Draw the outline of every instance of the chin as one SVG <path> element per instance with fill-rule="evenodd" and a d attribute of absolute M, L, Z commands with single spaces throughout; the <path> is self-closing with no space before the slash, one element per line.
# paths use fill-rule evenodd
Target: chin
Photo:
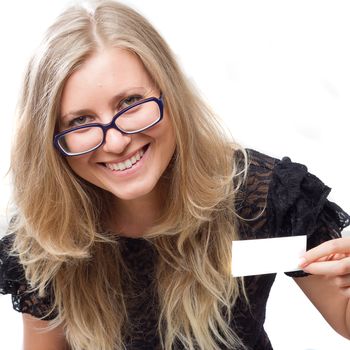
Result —
<path fill-rule="evenodd" d="M 154 186 L 152 186 L 148 188 L 143 188 L 139 190 L 135 189 L 135 190 L 126 191 L 128 190 L 122 191 L 114 190 L 108 191 L 110 192 L 117 198 L 121 200 L 126 200 L 124 201 L 139 199 L 146 196 L 150 194 L 154 188 Z"/>

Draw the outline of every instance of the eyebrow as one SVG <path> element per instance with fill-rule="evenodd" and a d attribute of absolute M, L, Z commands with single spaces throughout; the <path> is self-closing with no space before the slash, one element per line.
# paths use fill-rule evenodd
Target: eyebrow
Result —
<path fill-rule="evenodd" d="M 136 94 L 136 90 L 139 90 L 138 93 L 142 93 L 144 94 L 153 89 L 151 87 L 147 88 L 143 87 L 132 87 L 123 91 L 118 94 L 113 96 L 111 100 L 111 104 L 115 104 L 117 102 L 115 101 L 120 101 L 121 99 L 134 91 L 135 95 Z M 68 117 L 75 117 L 85 115 L 96 114 L 90 109 L 84 108 L 77 110 L 68 112 L 62 115 L 60 115 L 60 119 L 64 120 Z M 143 90 L 142 91 L 142 92 L 139 91 Z"/>
<path fill-rule="evenodd" d="M 64 120 L 65 119 L 68 117 L 84 116 L 90 114 L 95 114 L 89 109 L 82 109 L 80 110 L 72 111 L 60 116 L 60 119 Z"/>

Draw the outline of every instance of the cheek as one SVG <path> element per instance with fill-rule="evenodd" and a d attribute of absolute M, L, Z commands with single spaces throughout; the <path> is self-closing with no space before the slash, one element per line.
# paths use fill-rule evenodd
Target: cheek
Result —
<path fill-rule="evenodd" d="M 72 170 L 73 172 L 82 177 L 84 178 L 86 177 L 82 175 L 89 173 L 85 171 L 87 167 L 88 163 L 88 159 L 87 161 L 86 157 L 71 157 L 67 159 L 67 162 L 69 166 Z"/>
<path fill-rule="evenodd" d="M 165 130 L 164 135 L 165 133 L 167 140 L 168 138 L 168 143 L 174 146 L 176 145 L 176 142 L 175 131 L 171 121 L 168 115 L 166 113 L 165 124 Z"/>
<path fill-rule="evenodd" d="M 172 124 L 167 114 L 166 114 L 163 119 L 161 123 L 159 124 L 159 128 L 155 129 L 154 132 L 155 132 L 154 137 L 158 139 L 162 145 L 170 147 L 171 146 L 175 145 L 176 142 L 175 137 L 175 132 L 173 128 Z"/>
<path fill-rule="evenodd" d="M 166 159 L 173 154 L 174 151 L 176 146 L 176 141 L 174 132 L 172 129 L 171 125 L 162 125 L 165 127 L 154 130 L 153 136 L 149 135 L 155 140 L 157 150 L 161 152 L 162 158 Z"/>
<path fill-rule="evenodd" d="M 168 147 L 171 152 L 173 153 L 176 147 L 176 141 L 175 132 L 171 124 L 169 122 L 167 129 L 167 131 L 164 136 Z"/>

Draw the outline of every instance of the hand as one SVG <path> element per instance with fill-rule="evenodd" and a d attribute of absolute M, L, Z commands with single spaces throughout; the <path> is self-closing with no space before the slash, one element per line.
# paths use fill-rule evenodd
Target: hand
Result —
<path fill-rule="evenodd" d="M 327 241 L 308 251 L 302 256 L 300 266 L 305 272 L 316 275 L 323 275 L 331 280 L 340 290 L 343 294 L 350 298 L 350 237 L 344 237 Z"/>

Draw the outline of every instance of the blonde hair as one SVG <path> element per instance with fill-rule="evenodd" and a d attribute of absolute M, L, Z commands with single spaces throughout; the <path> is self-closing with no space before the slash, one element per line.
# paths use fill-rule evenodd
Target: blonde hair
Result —
<path fill-rule="evenodd" d="M 127 316 L 121 281 L 124 267 L 120 247 L 114 234 L 108 233 L 103 223 L 110 217 L 109 206 L 111 195 L 77 177 L 52 146 L 63 86 L 69 77 L 91 54 L 104 47 L 121 47 L 137 54 L 152 78 L 162 92 L 176 137 L 176 151 L 163 177 L 168 187 L 168 197 L 160 220 L 144 235 L 153 244 L 159 257 L 156 269 L 156 277 L 160 311 L 158 327 L 162 348 L 170 350 L 177 341 L 189 349 L 215 350 L 226 346 L 233 349 L 242 345 L 230 325 L 233 307 L 239 294 L 240 284 L 230 273 L 231 241 L 238 237 L 237 223 L 238 215 L 234 208 L 236 196 L 246 176 L 247 155 L 244 149 L 229 139 L 212 112 L 200 98 L 181 72 L 168 46 L 146 19 L 125 5 L 110 1 L 98 1 L 88 9 L 76 5 L 63 12 L 49 29 L 41 46 L 30 62 L 24 80 L 22 97 L 18 109 L 19 119 L 11 166 L 17 215 L 13 228 L 16 233 L 13 250 L 18 253 L 32 287 L 43 297 L 48 284 L 52 286 L 54 297 L 53 310 L 58 310 L 58 315 L 51 323 L 51 328 L 63 324 L 68 342 L 73 350 L 123 349 L 122 332 Z"/>

